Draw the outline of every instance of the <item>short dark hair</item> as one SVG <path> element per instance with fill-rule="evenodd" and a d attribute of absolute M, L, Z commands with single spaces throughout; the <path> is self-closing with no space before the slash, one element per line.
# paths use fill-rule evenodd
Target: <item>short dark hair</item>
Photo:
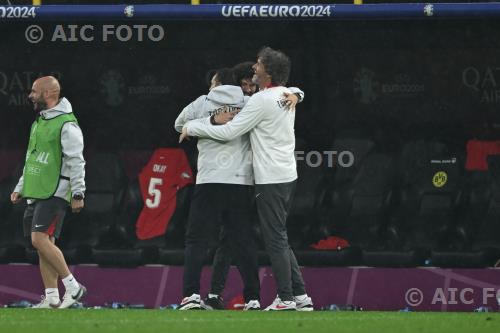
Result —
<path fill-rule="evenodd" d="M 211 80 L 215 74 L 216 76 L 217 74 L 217 81 L 222 85 L 239 85 L 239 83 L 236 83 L 233 70 L 230 68 L 222 68 L 215 70 L 211 70 L 207 72 L 206 80 L 208 85 L 210 86 L 211 84 Z"/>
<path fill-rule="evenodd" d="M 251 80 L 253 78 L 254 72 L 253 68 L 254 62 L 250 61 L 246 61 L 248 62 L 243 62 L 236 65 L 233 68 L 234 75 L 236 80 L 239 85 L 243 79 L 247 79 Z"/>
<path fill-rule="evenodd" d="M 277 85 L 286 85 L 290 74 L 291 66 L 291 62 L 288 56 L 281 51 L 275 50 L 269 47 L 264 47 L 259 51 L 258 56 L 266 71 L 271 77 L 271 83 Z"/>
<path fill-rule="evenodd" d="M 216 71 L 216 72 L 218 80 L 219 81 L 221 85 L 239 85 L 239 83 L 236 83 L 233 70 L 230 68 L 222 68 Z"/>
<path fill-rule="evenodd" d="M 205 77 L 205 81 L 209 88 L 211 85 L 211 81 L 214 75 L 216 74 L 217 70 L 215 69 L 211 69 L 206 73 Z"/>

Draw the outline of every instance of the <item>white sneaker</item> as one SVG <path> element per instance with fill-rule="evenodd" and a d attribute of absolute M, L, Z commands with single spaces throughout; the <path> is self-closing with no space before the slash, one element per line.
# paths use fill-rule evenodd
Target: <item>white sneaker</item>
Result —
<path fill-rule="evenodd" d="M 267 307 L 264 311 L 293 311 L 297 310 L 295 301 L 283 301 L 277 296 L 273 303 Z"/>
<path fill-rule="evenodd" d="M 245 305 L 243 309 L 245 311 L 259 310 L 261 309 L 260 304 L 261 303 L 257 300 L 251 300 L 247 303 L 245 303 Z"/>
<path fill-rule="evenodd" d="M 202 310 L 201 303 L 201 299 L 199 294 L 192 294 L 191 296 L 183 298 L 183 299 L 180 305 L 177 309 L 180 310 Z"/>
<path fill-rule="evenodd" d="M 86 287 L 81 284 L 79 284 L 79 288 L 77 291 L 71 290 L 66 290 L 66 291 L 63 297 L 63 300 L 59 308 L 64 309 L 68 308 L 86 296 L 87 292 L 87 291 Z"/>
<path fill-rule="evenodd" d="M 51 303 L 50 300 L 43 295 L 41 297 L 41 301 L 37 304 L 34 305 L 30 308 L 37 309 L 52 309 L 59 308 L 61 304 L 61 302 L 60 301 L 56 303 Z"/>
<path fill-rule="evenodd" d="M 296 304 L 297 311 L 314 311 L 313 304 L 311 297 L 307 296 L 304 299 L 300 300 L 296 297 L 294 297 L 294 300 Z"/>

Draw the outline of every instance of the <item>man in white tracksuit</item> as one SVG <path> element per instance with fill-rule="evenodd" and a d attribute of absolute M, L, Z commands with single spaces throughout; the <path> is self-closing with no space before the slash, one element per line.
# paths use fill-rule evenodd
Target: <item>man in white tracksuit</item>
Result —
<path fill-rule="evenodd" d="M 295 257 L 288 243 L 286 221 L 293 197 L 297 176 L 294 148 L 295 144 L 294 125 L 295 113 L 287 111 L 286 104 L 283 100 L 283 93 L 292 93 L 285 87 L 290 71 L 290 60 L 284 53 L 265 47 L 258 53 L 258 60 L 254 67 L 255 72 L 254 79 L 261 90 L 252 96 L 242 110 L 227 124 L 220 126 L 211 126 L 214 118 L 190 121 L 184 126 L 181 140 L 186 136 L 195 136 L 222 141 L 231 141 L 249 132 L 253 155 L 252 159 L 255 182 L 255 198 L 262 231 L 268 254 L 270 258 L 278 290 L 278 296 L 266 310 L 313 310 L 311 298 L 307 296 L 302 276 Z"/>

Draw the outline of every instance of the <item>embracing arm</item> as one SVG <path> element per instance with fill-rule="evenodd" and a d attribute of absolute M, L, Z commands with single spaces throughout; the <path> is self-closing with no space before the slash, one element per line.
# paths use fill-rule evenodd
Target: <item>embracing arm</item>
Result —
<path fill-rule="evenodd" d="M 204 119 L 187 122 L 186 126 L 188 136 L 195 136 L 205 138 L 210 138 L 221 141 L 230 141 L 252 130 L 263 118 L 263 111 L 261 105 L 260 97 L 254 96 L 249 101 L 243 109 L 235 116 L 233 120 L 224 125 L 216 126 L 211 125 Z"/>
<path fill-rule="evenodd" d="M 298 97 L 298 103 L 300 103 L 304 100 L 305 94 L 300 88 L 294 87 L 289 87 L 288 89 L 294 94 Z"/>
<path fill-rule="evenodd" d="M 175 121 L 175 126 L 176 131 L 181 132 L 184 125 L 189 121 L 200 118 L 199 114 L 201 113 L 202 109 L 202 102 L 206 99 L 206 95 L 201 96 L 184 108 Z"/>

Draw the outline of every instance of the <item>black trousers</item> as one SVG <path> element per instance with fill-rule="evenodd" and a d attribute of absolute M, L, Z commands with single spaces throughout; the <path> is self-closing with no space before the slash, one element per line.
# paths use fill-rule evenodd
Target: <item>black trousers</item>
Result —
<path fill-rule="evenodd" d="M 221 295 L 224 289 L 228 273 L 233 260 L 233 256 L 229 242 L 229 239 L 223 227 L 222 226 L 219 238 L 220 242 L 213 259 L 212 272 L 211 282 L 210 293 L 214 294 Z M 246 293 L 244 290 L 244 296 Z"/>
<path fill-rule="evenodd" d="M 286 301 L 293 300 L 293 296 L 298 296 L 306 293 L 304 282 L 297 261 L 293 252 L 289 245 L 287 233 L 286 222 L 292 203 L 296 185 L 296 181 L 287 183 L 269 184 L 259 184 L 255 185 L 255 198 L 263 237 L 265 242 L 266 250 L 270 258 L 271 263 L 277 287 L 279 297 Z"/>
<path fill-rule="evenodd" d="M 230 244 L 229 245 L 230 240 L 224 228 L 221 228 L 220 237 L 220 243 L 217 249 L 213 260 L 210 293 L 220 295 L 222 295 L 230 268 L 233 261 L 233 255 Z M 260 296 L 260 284 L 253 282 L 253 283 L 244 285 L 243 295 L 245 300 L 247 303 L 252 300 L 256 300 L 260 301 L 259 294 Z M 255 237 L 252 229 L 252 238 Z"/>
<path fill-rule="evenodd" d="M 191 204 L 186 233 L 185 248 L 185 255 L 184 284 L 183 293 L 185 297 L 200 293 L 200 282 L 201 272 L 210 243 L 219 239 L 221 225 L 227 237 L 227 245 L 235 259 L 247 292 L 246 299 L 259 299 L 260 284 L 259 283 L 256 245 L 252 228 L 252 218 L 254 214 L 253 186 L 214 183 L 212 184 L 196 184 Z"/>

